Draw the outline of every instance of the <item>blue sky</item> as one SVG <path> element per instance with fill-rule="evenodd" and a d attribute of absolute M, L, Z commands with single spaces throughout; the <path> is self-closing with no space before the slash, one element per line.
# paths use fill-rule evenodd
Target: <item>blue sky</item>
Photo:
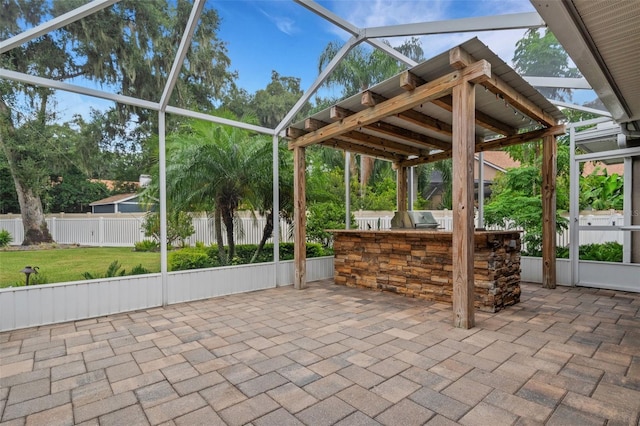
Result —
<path fill-rule="evenodd" d="M 348 34 L 300 5 L 289 0 L 208 0 L 206 6 L 217 10 L 221 19 L 219 38 L 227 43 L 228 55 L 231 60 L 231 69 L 239 73 L 238 85 L 251 93 L 266 87 L 271 79 L 272 69 L 281 75 L 301 78 L 301 87 L 305 90 L 312 84 L 318 74 L 317 63 L 322 50 L 331 41 L 343 42 L 348 39 Z M 371 27 L 489 15 L 497 15 L 535 11 L 528 0 L 413 0 L 407 1 L 385 0 L 318 0 L 319 4 L 358 27 Z M 476 36 L 510 65 L 516 42 L 525 34 L 524 30 L 436 35 L 421 37 L 425 58 L 429 58 L 469 39 Z M 76 112 L 88 110 L 88 105 L 101 109 L 110 103 L 78 95 L 59 93 L 59 107 L 69 116 Z M 574 102 L 580 103 L 595 98 L 592 92 L 574 91 Z M 405 39 L 397 38 L 388 40 L 393 45 L 400 45 Z"/>
<path fill-rule="evenodd" d="M 207 4 L 217 9 L 222 19 L 220 37 L 227 42 L 232 65 L 240 74 L 240 83 L 251 92 L 265 87 L 271 77 L 271 70 L 275 68 L 281 75 L 301 77 L 303 88 L 308 88 L 318 74 L 317 61 L 324 47 L 331 41 L 343 42 L 348 38 L 348 34 L 294 2 L 285 0 L 232 0 L 220 1 L 210 0 Z M 331 0 L 318 3 L 358 27 L 371 27 L 476 16 L 534 11 L 531 5 L 527 0 L 483 0 L 426 0 L 396 1 Z M 421 37 L 427 59 L 476 35 L 509 64 L 516 41 L 525 33 L 521 30 L 491 33 L 487 32 L 475 34 L 455 34 Z M 400 45 L 404 38 L 389 39 L 392 45 Z"/>

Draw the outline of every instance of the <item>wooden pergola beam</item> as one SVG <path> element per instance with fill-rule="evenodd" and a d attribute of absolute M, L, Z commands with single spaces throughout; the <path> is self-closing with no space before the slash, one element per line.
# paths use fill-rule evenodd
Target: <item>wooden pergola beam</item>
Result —
<path fill-rule="evenodd" d="M 453 109 L 452 124 L 453 132 L 452 155 L 452 202 L 453 224 L 452 240 L 453 308 L 453 325 L 460 328 L 467 329 L 475 327 L 474 302 L 475 293 L 474 272 L 474 160 L 475 132 L 475 87 L 472 83 L 463 82 L 453 88 Z"/>
<path fill-rule="evenodd" d="M 449 94 L 460 81 L 468 81 L 477 82 L 485 80 L 491 76 L 491 64 L 485 60 L 481 60 L 461 70 L 458 70 L 443 76 L 421 86 L 412 91 L 406 92 L 368 109 L 356 113 L 341 120 L 309 133 L 289 142 L 289 149 L 308 146 L 333 138 L 341 134 L 379 121 L 383 118 L 412 108 L 420 104 Z"/>
<path fill-rule="evenodd" d="M 552 289 L 556 288 L 556 186 L 557 164 L 557 148 L 556 137 L 553 135 L 544 136 L 543 143 L 542 182 L 542 248 L 543 268 L 542 287 Z"/>
<path fill-rule="evenodd" d="M 499 134 L 508 135 L 513 135 L 517 133 L 517 129 L 492 117 L 477 110 L 475 110 L 475 122 L 480 126 L 493 131 Z M 404 71 L 400 76 L 400 86 L 404 89 L 410 91 L 426 83 L 423 79 L 413 74 L 409 71 Z M 444 96 L 438 99 L 431 100 L 431 103 L 449 112 L 453 111 L 451 96 Z"/>
<path fill-rule="evenodd" d="M 495 74 L 490 78 L 480 83 L 493 93 L 501 97 L 512 106 L 527 116 L 543 124 L 548 127 L 556 125 L 557 121 L 551 116 L 527 98 L 523 96 Z M 462 48 L 458 46 L 450 50 L 450 63 L 454 68 L 459 69 L 463 68 L 475 62 L 474 58 Z"/>
<path fill-rule="evenodd" d="M 294 164 L 294 266 L 294 289 L 300 289 L 306 288 L 306 172 L 305 151 L 305 147 L 297 147 L 293 150 Z"/>
<path fill-rule="evenodd" d="M 417 156 L 428 155 L 429 151 L 428 149 L 420 148 L 392 141 L 369 134 L 357 132 L 348 132 L 343 135 L 334 139 L 336 139 L 355 144 L 361 146 L 379 150 L 384 152 L 395 153 L 405 156 Z"/>
<path fill-rule="evenodd" d="M 450 148 L 451 144 L 433 137 L 406 129 L 387 123 L 380 121 L 363 127 L 364 128 L 398 138 L 410 143 L 418 144 L 429 148 L 446 149 Z"/>
<path fill-rule="evenodd" d="M 353 149 L 348 149 L 353 152 L 369 155 L 368 152 L 374 152 L 376 157 L 383 158 L 383 153 L 396 153 L 405 156 L 425 155 L 429 152 L 423 149 L 382 138 L 377 136 L 362 132 L 350 131 L 328 141 L 341 141 L 349 143 Z M 317 130 L 329 124 L 313 118 L 307 118 L 304 122 L 304 130 L 307 132 Z M 380 126 L 377 123 L 366 127 L 374 126 L 377 131 Z M 395 132 L 403 129 L 394 129 Z M 343 113 L 348 111 L 343 109 Z M 352 115 L 352 112 L 346 115 Z M 327 146 L 332 144 L 323 144 Z M 396 159 L 398 157 L 391 157 Z"/>
<path fill-rule="evenodd" d="M 478 126 L 491 130 L 496 133 L 509 136 L 512 135 L 517 134 L 517 129 L 490 116 L 476 109 L 475 112 L 475 121 Z M 447 111 L 452 112 L 453 110 L 451 96 L 446 96 L 432 101 L 433 104 Z"/>
<path fill-rule="evenodd" d="M 448 142 L 444 141 L 382 121 L 377 122 L 361 126 L 359 130 L 365 129 L 373 132 L 385 134 L 410 143 L 423 146 L 428 148 L 447 149 L 451 146 Z M 357 113 L 347 109 L 335 106 L 330 109 L 330 119 L 334 121 L 342 120 Z M 317 130 L 322 126 L 305 129 L 310 131 Z M 356 133 L 351 131 L 350 134 Z M 323 124 L 327 125 L 328 123 Z"/>
<path fill-rule="evenodd" d="M 397 211 L 407 211 L 408 205 L 408 170 L 406 167 L 398 166 L 396 171 L 397 173 Z"/>
<path fill-rule="evenodd" d="M 318 145 L 340 149 L 354 153 L 361 154 L 380 159 L 393 162 L 398 162 L 407 157 L 389 151 L 385 151 L 380 149 L 376 149 L 369 146 L 360 145 L 356 143 L 335 138 L 318 143 Z"/>
<path fill-rule="evenodd" d="M 452 137 L 452 128 L 450 124 L 424 114 L 415 110 L 408 110 L 403 112 L 398 113 L 396 117 L 406 122 L 412 123 L 425 129 L 433 131 L 448 137 Z M 362 93 L 361 103 L 369 107 L 373 107 L 377 104 L 389 100 L 385 97 L 368 90 Z"/>
<path fill-rule="evenodd" d="M 506 147 L 524 143 L 536 140 L 553 135 L 561 135 L 565 133 L 566 126 L 563 124 L 552 127 L 545 128 L 488 141 L 480 144 L 476 143 L 475 148 L 475 152 L 482 152 L 496 150 Z M 441 152 L 407 160 L 401 163 L 404 167 L 409 167 L 431 162 L 443 160 L 451 157 L 452 150 L 446 150 Z"/>

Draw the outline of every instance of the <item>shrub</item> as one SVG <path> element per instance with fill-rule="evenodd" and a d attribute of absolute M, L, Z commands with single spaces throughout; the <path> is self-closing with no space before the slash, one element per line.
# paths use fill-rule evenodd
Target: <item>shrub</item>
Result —
<path fill-rule="evenodd" d="M 126 271 L 122 267 L 118 260 L 114 260 L 108 267 L 104 274 L 94 274 L 89 272 L 85 272 L 81 275 L 87 280 L 103 278 L 107 278 L 119 276 L 124 276 Z"/>
<path fill-rule="evenodd" d="M 330 229 L 345 229 L 345 218 L 346 212 L 345 207 L 331 202 L 326 202 L 322 203 L 316 203 L 309 206 L 309 215 L 306 228 L 308 241 L 321 243 L 323 246 L 328 247 L 332 245 L 333 235 L 325 230 Z M 351 214 L 351 228 L 357 228 L 357 223 L 353 214 Z"/>
<path fill-rule="evenodd" d="M 95 279 L 117 277 L 121 276 L 134 275 L 138 275 L 147 274 L 151 272 L 142 266 L 142 264 L 139 264 L 133 267 L 129 273 L 124 269 L 122 267 L 118 260 L 114 260 L 108 267 L 104 274 L 95 274 L 88 272 L 84 272 L 82 275 L 85 279 L 90 280 Z"/>
<path fill-rule="evenodd" d="M 138 242 L 137 241 L 134 245 L 134 251 L 141 252 L 152 252 L 159 251 L 160 248 L 159 243 L 153 240 L 145 239 L 145 240 Z"/>
<path fill-rule="evenodd" d="M 188 213 L 181 211 L 167 213 L 167 242 L 169 246 L 173 246 L 177 242 L 184 247 L 184 240 L 194 234 L 195 230 L 192 217 Z M 152 237 L 158 244 L 160 240 L 160 215 L 156 212 L 149 212 L 145 218 L 143 225 L 146 237 Z"/>
<path fill-rule="evenodd" d="M 134 266 L 131 270 L 127 275 L 142 275 L 152 273 L 148 269 L 142 266 L 142 264 L 137 264 L 139 265 Z"/>
<path fill-rule="evenodd" d="M 582 260 L 601 261 L 606 262 L 622 262 L 623 258 L 623 246 L 616 242 L 608 242 L 600 244 L 591 244 L 581 245 L 579 248 L 579 259 Z M 569 258 L 569 247 L 559 247 L 556 251 L 556 256 L 559 258 Z"/>
<path fill-rule="evenodd" d="M 213 245 L 206 247 L 201 245 L 194 248 L 186 248 L 174 251 L 169 254 L 169 270 L 175 271 L 220 266 L 217 255 L 217 246 Z M 234 265 L 249 264 L 252 257 L 258 245 L 236 245 L 236 254 L 229 264 Z M 318 257 L 332 255 L 334 250 L 324 247 L 318 243 L 307 243 L 306 253 L 308 258 Z M 280 243 L 280 260 L 292 260 L 294 257 L 294 243 Z M 264 249 L 254 263 L 273 262 L 273 243 L 265 244 Z"/>
<path fill-rule="evenodd" d="M 46 275 L 41 273 L 39 273 L 31 275 L 29 284 L 32 285 L 36 285 L 47 284 L 49 283 L 49 279 Z"/>
<path fill-rule="evenodd" d="M 208 251 L 197 248 L 185 248 L 171 252 L 168 257 L 168 267 L 170 271 L 188 270 L 193 269 L 206 268 L 214 266 L 217 266 L 217 262 L 206 253 Z"/>
<path fill-rule="evenodd" d="M 0 230 L 0 248 L 5 247 L 6 247 L 14 240 L 8 230 L 2 229 L 4 230 Z"/>

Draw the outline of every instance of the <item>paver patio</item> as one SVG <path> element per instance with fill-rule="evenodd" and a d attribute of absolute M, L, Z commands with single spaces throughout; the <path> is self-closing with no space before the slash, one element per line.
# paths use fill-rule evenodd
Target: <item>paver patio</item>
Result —
<path fill-rule="evenodd" d="M 522 302 L 496 314 L 476 312 L 477 327 L 467 330 L 451 328 L 452 306 L 397 295 L 342 287 L 329 280 L 311 283 L 303 292 L 286 287 L 17 331 L 0 334 L 0 425 L 37 425 L 89 424 L 112 425 L 243 425 L 361 425 L 370 424 L 397 425 L 486 425 L 539 424 L 562 425 L 639 425 L 640 406 L 640 294 L 581 288 L 542 289 L 539 285 L 522 284 Z"/>

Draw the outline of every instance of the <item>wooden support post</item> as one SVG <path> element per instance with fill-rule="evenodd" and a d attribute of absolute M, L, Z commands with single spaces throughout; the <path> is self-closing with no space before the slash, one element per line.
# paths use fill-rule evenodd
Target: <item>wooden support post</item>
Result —
<path fill-rule="evenodd" d="M 407 176 L 407 167 L 399 166 L 397 168 L 397 211 L 407 211 L 408 199 Z"/>
<path fill-rule="evenodd" d="M 556 183 L 555 183 L 557 172 L 557 148 L 556 137 L 552 135 L 543 137 L 542 181 L 542 214 L 543 218 L 542 231 L 542 238 L 543 278 L 542 287 L 552 289 L 556 287 Z"/>
<path fill-rule="evenodd" d="M 453 114 L 452 118 L 453 128 L 452 152 L 453 172 L 452 191 L 453 229 L 452 244 L 453 276 L 453 326 L 468 329 L 475 326 L 474 306 L 474 189 L 475 111 L 475 84 L 464 81 L 453 88 Z"/>
<path fill-rule="evenodd" d="M 305 148 L 296 146 L 293 151 L 294 159 L 294 270 L 294 289 L 302 289 L 306 288 L 306 182 L 305 173 L 306 169 L 305 158 Z"/>

